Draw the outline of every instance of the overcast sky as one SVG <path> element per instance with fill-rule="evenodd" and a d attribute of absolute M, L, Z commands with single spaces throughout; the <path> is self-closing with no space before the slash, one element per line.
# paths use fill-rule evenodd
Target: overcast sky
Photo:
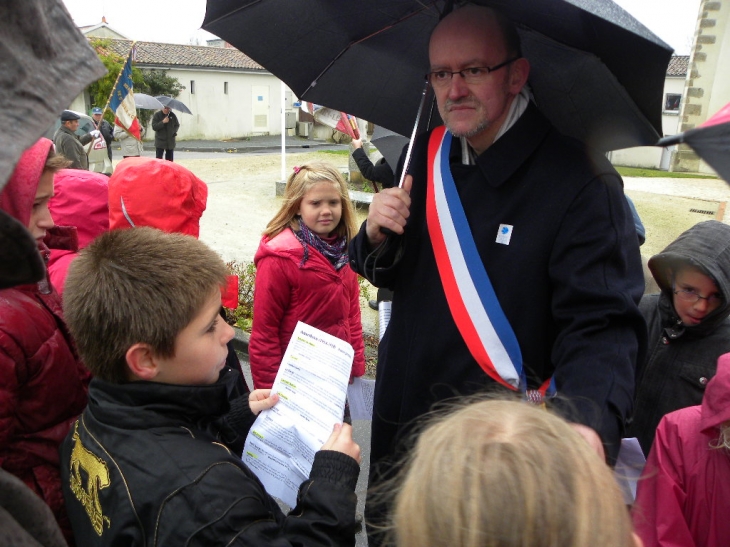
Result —
<path fill-rule="evenodd" d="M 186 44 L 199 42 L 203 44 L 214 36 L 200 29 L 205 13 L 206 0 L 63 0 L 78 27 L 100 23 L 103 15 L 111 27 L 131 39 L 136 40 Z M 613 0 L 676 50 L 676 54 L 689 54 L 697 19 L 700 0 Z"/>

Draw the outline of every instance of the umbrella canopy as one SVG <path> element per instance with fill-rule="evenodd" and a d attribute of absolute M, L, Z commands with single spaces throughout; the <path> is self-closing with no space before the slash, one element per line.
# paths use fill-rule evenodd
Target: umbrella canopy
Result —
<path fill-rule="evenodd" d="M 375 146 L 385 159 L 393 171 L 395 171 L 403 149 L 408 143 L 409 139 L 403 136 L 381 126 L 375 126 L 370 142 Z"/>
<path fill-rule="evenodd" d="M 164 96 L 157 96 L 155 97 L 162 105 L 186 114 L 193 114 L 190 110 L 185 104 L 178 100 L 170 97 L 162 95 Z"/>
<path fill-rule="evenodd" d="M 208 0 L 203 28 L 228 41 L 286 83 L 300 99 L 339 109 L 406 135 L 410 135 L 428 66 L 428 38 L 446 4 L 445 0 L 313 0 L 292 3 L 286 0 Z M 664 77 L 673 50 L 611 0 L 477 0 L 473 3 L 496 7 L 518 24 L 524 55 L 531 63 L 530 83 L 538 106 L 559 130 L 602 150 L 654 144 L 660 135 Z"/>
<path fill-rule="evenodd" d="M 4 186 L 22 152 L 44 134 L 60 114 L 87 85 L 105 74 L 106 70 L 94 51 L 77 28 L 60 0 L 9 0 L 0 3 L 0 105 L 0 127 L 6 128 L 0 140 L 0 190 Z"/>
<path fill-rule="evenodd" d="M 727 182 L 730 183 L 730 102 L 725 107 L 701 125 L 685 132 L 660 139 L 655 145 L 659 146 L 669 146 L 681 143 L 686 143 Z"/>
<path fill-rule="evenodd" d="M 134 95 L 135 104 L 136 108 L 143 109 L 157 110 L 162 109 L 164 105 L 156 98 L 152 96 L 139 92 L 135 92 Z"/>

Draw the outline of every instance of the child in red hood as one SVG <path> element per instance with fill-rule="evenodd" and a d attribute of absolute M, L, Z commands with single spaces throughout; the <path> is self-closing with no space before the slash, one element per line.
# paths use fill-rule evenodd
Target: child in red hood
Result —
<path fill-rule="evenodd" d="M 200 219 L 207 205 L 208 186 L 188 169 L 176 163 L 165 160 L 141 157 L 130 157 L 123 160 L 116 168 L 109 180 L 108 190 L 109 204 L 109 230 L 151 227 L 169 233 L 179 233 L 199 238 Z M 237 276 L 229 276 L 227 289 L 222 295 L 223 307 L 236 308 L 238 301 Z M 244 395 L 250 390 L 246 384 L 241 365 L 231 341 L 226 365 L 240 372 L 241 383 L 237 386 Z M 225 318 L 225 312 L 221 308 L 221 315 Z"/>
<path fill-rule="evenodd" d="M 87 404 L 87 391 L 90 375 L 80 361 L 64 324 L 59 295 L 45 278 L 37 283 L 0 290 L 0 467 L 17 476 L 50 506 L 67 540 L 72 543 L 71 527 L 64 507 L 59 466 L 59 447 L 74 421 Z M 47 259 L 48 249 L 43 242 L 46 232 L 55 225 L 47 207 L 53 192 L 53 173 L 69 164 L 62 156 L 56 155 L 51 140 L 42 138 L 24 152 L 7 184 L 0 194 L 0 208 L 26 226 L 38 243 L 39 252 Z"/>
<path fill-rule="evenodd" d="M 718 360 L 716 374 L 707 385 L 701 405 L 684 408 L 665 415 L 660 422 L 642 477 L 637 486 L 636 502 L 633 508 L 633 519 L 636 530 L 646 547 L 668 546 L 675 547 L 720 547 L 728 545 L 730 534 L 730 487 L 730 373 L 730 354 L 724 354 Z"/>

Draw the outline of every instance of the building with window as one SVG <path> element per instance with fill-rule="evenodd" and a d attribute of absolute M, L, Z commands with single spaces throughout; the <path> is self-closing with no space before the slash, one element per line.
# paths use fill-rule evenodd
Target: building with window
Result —
<path fill-rule="evenodd" d="M 673 135 L 679 132 L 679 118 L 690 56 L 686 55 L 676 55 L 671 58 L 667 71 L 664 88 L 662 123 L 663 136 Z M 662 148 L 648 146 L 650 147 L 639 147 L 609 152 L 609 159 L 616 165 L 635 167 L 658 168 L 669 170 L 673 152 L 677 151 L 676 147 Z"/>
<path fill-rule="evenodd" d="M 214 46 L 185 45 L 149 42 L 136 42 L 135 67 L 142 69 L 158 69 L 167 71 L 168 76 L 176 78 L 184 88 L 178 97 L 194 114 L 178 114 L 181 125 L 177 136 L 178 140 L 195 139 L 213 139 L 217 140 L 238 139 L 254 135 L 281 134 L 281 116 L 282 86 L 286 108 L 291 113 L 286 118 L 292 131 L 295 125 L 292 92 L 286 87 L 281 85 L 281 81 L 247 56 L 219 40 Z M 102 38 L 109 41 L 111 50 L 124 58 L 128 55 L 133 41 L 120 36 L 104 22 L 100 24 L 82 28 L 87 37 Z M 88 97 L 81 94 L 69 108 L 88 112 L 91 105 Z M 147 131 L 148 139 L 153 137 L 152 131 Z"/>

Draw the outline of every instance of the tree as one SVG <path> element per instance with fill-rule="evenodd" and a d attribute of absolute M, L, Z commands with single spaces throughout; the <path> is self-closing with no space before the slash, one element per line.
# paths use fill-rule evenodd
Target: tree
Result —
<path fill-rule="evenodd" d="M 88 86 L 87 91 L 90 97 L 92 105 L 103 108 L 106 104 L 119 75 L 128 57 L 119 54 L 111 49 L 111 40 L 94 38 L 89 41 L 108 71 L 106 75 Z M 168 76 L 166 70 L 151 69 L 147 70 L 136 68 L 133 63 L 132 70 L 132 79 L 135 91 L 146 93 L 153 96 L 166 95 L 176 98 L 184 87 L 176 78 Z M 140 109 L 136 112 L 141 125 L 146 127 L 153 114 L 150 110 Z M 108 110 L 104 114 L 104 118 L 112 124 L 114 123 L 114 113 Z"/>

